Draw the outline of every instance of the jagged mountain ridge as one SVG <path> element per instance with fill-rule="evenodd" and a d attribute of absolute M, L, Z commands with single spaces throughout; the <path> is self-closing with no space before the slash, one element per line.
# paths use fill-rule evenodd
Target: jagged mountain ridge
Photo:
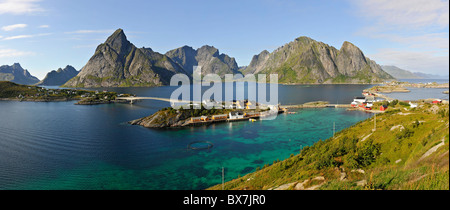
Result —
<path fill-rule="evenodd" d="M 165 54 L 177 63 L 183 67 L 185 71 L 192 75 L 193 71 L 193 66 L 202 66 L 202 74 L 210 74 L 208 73 L 217 74 L 221 76 L 228 74 L 236 74 L 240 73 L 239 68 L 234 58 L 231 57 L 225 54 L 220 54 L 219 50 L 212 46 L 205 45 L 200 48 L 196 50 L 189 46 L 185 46 L 170 51 Z"/>
<path fill-rule="evenodd" d="M 35 84 L 40 81 L 39 80 L 38 78 L 32 75 L 25 69 L 23 69 L 19 63 L 15 63 L 11 66 L 7 65 L 0 66 L 0 81 L 10 81 L 18 84 L 29 85 Z"/>
<path fill-rule="evenodd" d="M 171 76 L 178 73 L 186 74 L 182 67 L 165 55 L 155 52 L 149 48 L 138 48 L 128 41 L 127 37 L 122 29 L 118 29 L 103 43 L 98 46 L 94 54 L 76 77 L 68 81 L 64 86 L 69 87 L 120 87 L 143 86 L 160 86 L 169 84 Z"/>
<path fill-rule="evenodd" d="M 270 53 L 266 50 L 259 54 L 254 56 L 249 66 L 241 71 L 245 74 L 255 74 L 259 73 L 272 74 L 278 74 L 280 83 L 314 83 L 318 84 L 327 83 L 378 83 L 388 79 L 393 79 L 393 77 L 381 69 L 379 65 L 365 56 L 361 50 L 350 42 L 344 42 L 340 50 L 321 42 L 319 42 L 308 37 L 299 37 L 294 41 L 287 44 Z"/>
<path fill-rule="evenodd" d="M 50 86 L 61 86 L 74 77 L 80 72 L 75 69 L 75 68 L 69 65 L 67 65 L 64 69 L 60 68 L 58 70 L 54 70 L 48 73 L 43 80 L 42 80 L 38 83 L 35 85 Z"/>
<path fill-rule="evenodd" d="M 271 74 L 278 74 L 280 83 L 312 83 L 316 84 L 343 83 L 379 83 L 386 80 L 394 78 L 387 73 L 375 62 L 366 57 L 362 51 L 350 42 L 345 42 L 339 50 L 324 43 L 316 41 L 308 37 L 300 37 L 270 53 L 266 50 L 255 56 L 247 67 L 239 68 L 235 59 L 225 54 L 221 54 L 217 48 L 206 45 L 196 50 L 188 46 L 184 46 L 167 52 L 163 54 L 154 51 L 150 48 L 136 48 L 132 43 L 128 41 L 122 29 L 118 29 L 114 34 L 109 37 L 106 42 L 98 46 L 95 53 L 77 76 L 67 82 L 64 86 L 73 87 L 157 86 L 168 85 L 172 76 L 179 73 L 192 75 L 194 66 L 201 66 L 203 74 L 213 73 L 222 76 L 226 74 L 256 74 L 260 73 Z"/>

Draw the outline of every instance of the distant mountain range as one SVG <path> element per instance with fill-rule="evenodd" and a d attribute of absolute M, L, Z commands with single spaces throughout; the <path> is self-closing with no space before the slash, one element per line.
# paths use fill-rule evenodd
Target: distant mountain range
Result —
<path fill-rule="evenodd" d="M 414 72 L 414 74 L 425 79 L 449 79 L 449 75 L 443 76 L 445 75 L 439 75 L 429 74 L 418 72 Z"/>
<path fill-rule="evenodd" d="M 383 64 L 382 69 L 397 79 L 448 79 L 448 75 L 446 76 L 439 75 L 427 74 L 419 72 L 413 72 L 399 68 L 395 66 L 389 65 L 384 65 Z"/>
<path fill-rule="evenodd" d="M 68 65 L 63 69 L 59 68 L 58 70 L 54 70 L 48 73 L 44 79 L 35 85 L 48 86 L 60 86 L 64 84 L 71 79 L 77 75 L 78 75 L 79 71 L 78 71 L 73 67 L 69 65 Z"/>
<path fill-rule="evenodd" d="M 382 69 L 397 79 L 422 79 L 424 78 L 411 72 L 403 69 L 401 69 L 395 66 L 385 65 L 384 66 L 383 64 Z"/>
<path fill-rule="evenodd" d="M 0 81 L 10 81 L 19 84 L 27 85 L 31 85 L 35 84 L 40 81 L 39 80 L 39 79 L 29 73 L 28 70 L 22 68 L 20 64 L 19 63 L 15 63 L 11 66 L 6 65 L 0 66 Z"/>

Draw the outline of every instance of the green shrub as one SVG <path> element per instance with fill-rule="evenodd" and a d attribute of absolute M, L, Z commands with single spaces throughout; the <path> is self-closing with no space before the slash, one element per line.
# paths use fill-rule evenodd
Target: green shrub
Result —
<path fill-rule="evenodd" d="M 398 100 L 394 100 L 391 102 L 390 103 L 389 105 L 392 107 L 394 107 L 398 104 Z"/>
<path fill-rule="evenodd" d="M 403 102 L 399 102 L 400 105 L 406 107 L 410 107 L 411 105 L 409 103 Z"/>

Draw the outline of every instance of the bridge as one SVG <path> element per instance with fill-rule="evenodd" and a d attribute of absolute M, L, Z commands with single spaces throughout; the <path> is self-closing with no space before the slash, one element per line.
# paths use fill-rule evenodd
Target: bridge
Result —
<path fill-rule="evenodd" d="M 323 104 L 308 104 L 288 105 L 284 105 L 279 107 L 282 108 L 287 108 L 285 109 L 294 108 L 323 108 L 327 107 L 342 108 L 349 108 L 352 106 L 349 104 L 325 104 L 321 103 Z M 172 103 L 171 99 L 166 98 L 154 97 L 118 97 L 115 99 L 119 100 L 123 100 L 130 101 L 130 105 L 134 103 L 134 101 L 143 100 L 154 100 L 167 102 Z M 196 103 L 200 104 L 202 102 L 194 101 L 188 101 L 180 100 L 175 102 L 180 103 L 188 103 L 186 104 L 192 103 Z"/>
<path fill-rule="evenodd" d="M 300 104 L 296 105 L 283 105 L 279 107 L 288 109 L 291 108 L 323 108 L 329 107 L 336 108 L 349 108 L 352 106 L 349 104 L 315 104 L 311 105 L 307 104 Z"/>
<path fill-rule="evenodd" d="M 123 100 L 130 101 L 131 105 L 132 103 L 133 105 L 134 101 L 141 100 L 154 100 L 167 102 L 172 103 L 171 99 L 166 98 L 152 97 L 118 97 L 115 99 L 119 100 Z M 191 101 L 178 100 L 174 102 L 181 103 L 199 103 L 201 102 Z"/>

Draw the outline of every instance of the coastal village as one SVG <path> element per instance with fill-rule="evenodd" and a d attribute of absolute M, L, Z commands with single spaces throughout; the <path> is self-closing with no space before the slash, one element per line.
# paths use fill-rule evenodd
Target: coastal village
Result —
<path fill-rule="evenodd" d="M 448 100 L 444 100 L 437 98 L 424 99 L 419 101 L 403 101 L 391 98 L 382 93 L 391 93 L 395 92 L 406 93 L 411 91 L 407 89 L 407 87 L 411 88 L 449 88 L 449 83 L 440 84 L 436 83 L 412 83 L 393 81 L 380 86 L 375 86 L 369 89 L 364 90 L 361 97 L 356 97 L 351 104 L 352 108 L 371 112 L 378 113 L 386 111 L 391 103 L 395 106 L 397 103 L 406 107 L 412 108 L 416 108 L 419 103 L 444 104 L 449 104 Z"/>
<path fill-rule="evenodd" d="M 127 101 L 125 100 L 117 100 L 116 97 L 129 97 L 133 95 L 129 94 L 120 94 L 106 90 L 93 90 L 71 89 L 50 89 L 45 87 L 25 85 L 16 84 L 11 82 L 5 81 L 0 81 L 0 100 L 28 101 L 39 102 L 67 101 L 78 101 L 75 105 L 90 105 L 112 103 L 122 103 Z"/>
<path fill-rule="evenodd" d="M 227 114 L 222 114 L 209 116 L 191 117 L 189 123 L 191 125 L 201 125 L 205 123 L 220 122 L 246 121 L 254 121 L 262 117 L 266 117 L 283 113 L 288 110 L 279 106 L 281 105 L 266 105 L 255 102 L 257 101 L 241 100 L 233 100 L 227 108 L 224 103 L 217 102 L 213 100 L 205 100 L 201 103 L 207 107 L 219 107 L 223 109 L 227 109 L 232 110 Z"/>
<path fill-rule="evenodd" d="M 382 113 L 399 104 L 404 107 L 413 108 L 417 108 L 421 103 L 438 104 L 448 104 L 448 100 L 436 99 L 427 99 L 419 101 L 404 101 L 393 99 L 382 94 L 382 93 L 403 92 L 410 92 L 406 87 L 423 88 L 448 88 L 450 84 L 424 83 L 419 83 L 415 84 L 404 82 L 393 81 L 382 86 L 376 86 L 363 91 L 361 97 L 355 97 L 353 101 L 349 104 L 331 104 L 328 102 L 323 101 L 311 102 L 299 105 L 291 105 L 283 106 L 279 104 L 278 106 L 269 106 L 252 101 L 247 100 L 233 101 L 231 107 L 226 107 L 224 103 L 217 102 L 213 100 L 205 100 L 201 103 L 207 107 L 220 107 L 224 109 L 229 108 L 232 110 L 228 114 L 194 117 L 190 117 L 189 125 L 201 125 L 207 123 L 222 122 L 245 121 L 254 121 L 262 117 L 273 114 L 283 114 L 281 113 L 291 114 L 296 112 L 289 112 L 289 109 L 308 108 L 323 108 L 327 107 L 342 108 L 348 108 L 348 110 L 352 110 L 363 111 L 373 113 Z M 268 111 L 258 112 L 256 108 Z"/>

